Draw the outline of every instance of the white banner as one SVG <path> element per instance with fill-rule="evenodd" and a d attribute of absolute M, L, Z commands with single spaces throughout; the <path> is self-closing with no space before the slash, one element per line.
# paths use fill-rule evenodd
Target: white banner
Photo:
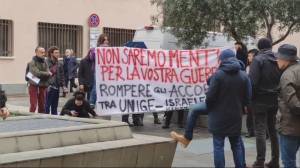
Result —
<path fill-rule="evenodd" d="M 100 47 L 96 49 L 96 79 L 97 101 L 96 106 L 98 115 L 107 115 L 122 114 L 156 112 L 184 109 L 193 104 L 205 101 L 205 93 L 208 87 L 206 83 L 207 79 L 217 70 L 218 64 L 218 57 L 221 51 L 229 48 L 218 48 L 191 50 L 156 50 L 135 48 L 117 47 Z"/>

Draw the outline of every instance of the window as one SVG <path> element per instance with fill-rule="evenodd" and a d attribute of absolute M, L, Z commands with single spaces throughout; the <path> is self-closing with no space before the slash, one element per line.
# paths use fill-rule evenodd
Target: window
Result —
<path fill-rule="evenodd" d="M 12 53 L 13 47 L 13 22 L 10 20 L 4 20 L 0 19 L 0 56 L 12 56 L 13 52 Z"/>
<path fill-rule="evenodd" d="M 45 23 L 39 22 L 38 25 L 38 45 L 44 47 L 47 49 L 52 46 L 56 46 L 60 48 L 60 51 L 62 55 L 66 49 L 73 49 L 75 53 L 76 56 L 78 56 L 82 57 L 82 48 L 83 44 L 82 33 L 83 29 L 82 26 L 76 25 L 59 24 Z"/>
<path fill-rule="evenodd" d="M 111 47 L 112 46 L 124 46 L 125 43 L 132 40 L 134 36 L 135 30 L 130 29 L 126 29 L 112 28 L 104 27 L 103 33 L 104 32 L 109 38 Z"/>

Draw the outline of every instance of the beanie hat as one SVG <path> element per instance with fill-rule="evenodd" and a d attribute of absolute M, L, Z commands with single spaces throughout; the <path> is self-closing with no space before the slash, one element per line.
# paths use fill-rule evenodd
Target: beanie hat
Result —
<path fill-rule="evenodd" d="M 261 38 L 258 42 L 257 46 L 259 50 L 270 49 L 272 48 L 272 43 L 270 39 L 266 38 Z"/>
<path fill-rule="evenodd" d="M 234 51 L 230 49 L 225 49 L 227 50 L 222 51 L 219 57 L 220 61 L 222 62 L 227 59 L 230 58 L 231 58 L 236 56 Z"/>

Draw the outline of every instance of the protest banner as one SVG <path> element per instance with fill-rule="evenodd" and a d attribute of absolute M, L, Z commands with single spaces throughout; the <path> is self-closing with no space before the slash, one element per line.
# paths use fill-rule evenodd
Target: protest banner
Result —
<path fill-rule="evenodd" d="M 190 105 L 205 101 L 205 93 L 208 88 L 206 81 L 216 71 L 219 64 L 218 57 L 221 51 L 228 48 L 219 48 L 188 50 L 157 50 L 136 48 L 116 47 L 100 47 L 96 49 L 96 61 L 95 65 L 96 71 L 96 80 L 97 100 L 96 107 L 98 115 L 130 114 L 135 113 L 158 112 L 183 109 L 188 108 Z"/>

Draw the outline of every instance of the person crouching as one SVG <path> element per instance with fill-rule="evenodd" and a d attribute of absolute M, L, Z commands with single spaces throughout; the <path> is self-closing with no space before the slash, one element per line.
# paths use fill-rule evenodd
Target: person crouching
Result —
<path fill-rule="evenodd" d="M 75 117 L 86 118 L 96 117 L 97 115 L 93 109 L 91 107 L 87 100 L 85 100 L 85 94 L 82 92 L 78 91 L 74 93 L 74 97 L 67 101 L 63 108 L 61 114 L 59 115 L 67 115 Z"/>
<path fill-rule="evenodd" d="M 1 90 L 1 87 L 0 90 L 0 117 L 2 117 L 4 121 L 10 114 L 7 107 L 6 108 L 6 104 L 7 98 L 5 92 Z"/>

